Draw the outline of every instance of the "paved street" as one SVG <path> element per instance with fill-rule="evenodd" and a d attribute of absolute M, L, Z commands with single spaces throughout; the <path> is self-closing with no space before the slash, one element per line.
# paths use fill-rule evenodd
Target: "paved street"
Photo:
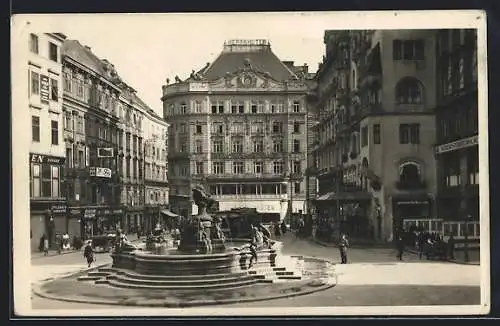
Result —
<path fill-rule="evenodd" d="M 405 255 L 403 263 L 397 260 L 395 251 L 391 249 L 370 249 L 356 248 L 349 251 L 349 265 L 337 265 L 338 276 L 338 285 L 328 290 L 309 295 L 277 300 L 230 305 L 233 307 L 319 306 L 374 305 L 405 305 L 428 304 L 479 304 L 480 267 L 473 265 L 465 265 L 436 261 L 419 260 L 417 256 L 410 254 Z M 32 264 L 38 280 L 85 267 L 82 254 L 76 253 L 33 260 Z M 281 238 L 284 242 L 284 253 L 310 256 L 327 259 L 336 262 L 340 261 L 338 249 L 320 246 L 308 240 L 296 239 L 292 235 Z M 109 306 L 92 305 L 58 302 L 57 309 L 73 308 L 92 309 L 100 308 L 109 309 Z M 45 309 L 54 308 L 54 302 L 36 297 L 32 301 L 34 309 Z M 98 255 L 98 263 L 104 263 L 111 260 L 107 254 Z"/>

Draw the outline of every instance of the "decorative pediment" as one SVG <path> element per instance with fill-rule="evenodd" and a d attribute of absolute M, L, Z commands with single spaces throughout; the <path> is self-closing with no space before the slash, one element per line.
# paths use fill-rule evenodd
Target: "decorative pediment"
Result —
<path fill-rule="evenodd" d="M 252 69 L 239 69 L 234 72 L 227 72 L 224 77 L 211 83 L 211 88 L 222 88 L 229 89 L 234 88 L 240 89 L 265 90 L 270 89 L 283 88 L 283 84 L 273 79 L 269 74 L 256 71 Z"/>

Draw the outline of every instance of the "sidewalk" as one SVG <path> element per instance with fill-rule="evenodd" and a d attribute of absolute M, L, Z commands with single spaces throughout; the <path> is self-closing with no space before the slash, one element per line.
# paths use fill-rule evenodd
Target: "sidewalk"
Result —
<path fill-rule="evenodd" d="M 84 247 L 83 247 L 79 250 L 73 249 L 62 251 L 59 254 L 58 250 L 49 250 L 47 255 L 45 256 L 43 252 L 37 251 L 31 253 L 31 259 L 38 259 L 46 257 L 48 257 L 60 255 L 69 254 L 81 251 L 83 251 Z M 128 240 L 133 243 L 139 242 L 139 243 L 145 238 L 139 239 L 138 239 L 136 234 L 131 234 L 127 235 Z"/>
<path fill-rule="evenodd" d="M 452 263 L 470 265 L 480 265 L 480 251 L 479 249 L 475 249 L 473 250 L 469 250 L 469 262 L 465 262 L 464 256 L 464 252 L 462 250 L 458 251 L 458 250 L 454 252 L 455 259 L 448 259 L 447 261 Z M 418 254 L 417 250 L 413 249 L 406 249 L 406 252 L 413 254 L 418 255 Z M 421 258 L 425 260 L 425 257 Z"/>
<path fill-rule="evenodd" d="M 382 243 L 373 241 L 365 240 L 355 239 L 350 242 L 350 247 L 357 248 L 392 248 L 393 246 L 392 244 Z M 322 246 L 327 247 L 337 247 L 336 243 L 330 242 L 326 242 L 313 237 L 309 237 L 308 239 L 313 242 Z"/>

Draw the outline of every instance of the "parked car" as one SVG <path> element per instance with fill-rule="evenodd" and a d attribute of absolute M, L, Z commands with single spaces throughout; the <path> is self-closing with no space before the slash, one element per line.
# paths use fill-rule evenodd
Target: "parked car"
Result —
<path fill-rule="evenodd" d="M 115 238 L 113 234 L 108 234 L 104 235 L 98 235 L 91 237 L 92 245 L 93 248 L 96 253 L 109 252 L 113 246 Z"/>

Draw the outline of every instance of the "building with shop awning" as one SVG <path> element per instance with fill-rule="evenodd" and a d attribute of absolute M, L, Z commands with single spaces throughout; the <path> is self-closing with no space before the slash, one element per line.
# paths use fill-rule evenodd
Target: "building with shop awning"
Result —
<path fill-rule="evenodd" d="M 366 200 L 370 200 L 372 199 L 372 195 L 368 192 L 364 191 L 348 192 L 344 192 L 336 193 L 332 191 L 322 195 L 312 200 L 317 202 L 336 201 L 338 200 L 343 201 L 351 201 Z"/>
<path fill-rule="evenodd" d="M 177 218 L 181 216 L 179 215 L 174 213 L 167 209 L 164 209 L 160 211 L 160 213 L 168 217 L 175 218 Z"/>

